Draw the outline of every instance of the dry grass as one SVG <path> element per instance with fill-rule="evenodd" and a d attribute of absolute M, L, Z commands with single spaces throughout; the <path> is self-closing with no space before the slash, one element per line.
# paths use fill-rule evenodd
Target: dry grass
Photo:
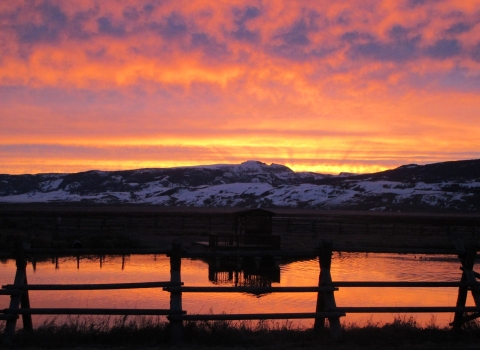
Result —
<path fill-rule="evenodd" d="M 97 318 L 81 316 L 69 318 L 66 322 L 58 323 L 54 318 L 46 322 L 30 333 L 18 331 L 14 340 L 14 348 L 56 348 L 61 349 L 72 348 L 83 349 L 104 348 L 115 349 L 134 348 L 147 349 L 160 347 L 191 349 L 195 348 L 210 349 L 225 349 L 229 348 L 244 349 L 324 349 L 369 349 L 373 348 L 420 349 L 474 348 L 480 343 L 480 322 L 471 322 L 460 331 L 454 332 L 448 327 L 438 327 L 433 320 L 425 326 L 421 326 L 411 317 L 396 317 L 392 323 L 381 324 L 370 321 L 363 324 L 343 324 L 342 340 L 335 341 L 327 328 L 319 332 L 295 327 L 288 321 L 279 322 L 275 321 L 250 322 L 218 321 L 186 322 L 183 333 L 183 343 L 173 345 L 169 337 L 169 324 L 156 317 L 135 317 Z"/>

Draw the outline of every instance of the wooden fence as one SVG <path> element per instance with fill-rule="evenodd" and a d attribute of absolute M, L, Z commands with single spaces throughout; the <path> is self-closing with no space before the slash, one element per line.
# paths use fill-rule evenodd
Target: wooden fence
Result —
<path fill-rule="evenodd" d="M 477 281 L 480 275 L 472 270 L 478 250 L 474 247 L 465 249 L 462 242 L 456 242 L 456 250 L 436 249 L 396 249 L 336 247 L 329 241 L 322 241 L 318 250 L 303 254 L 307 256 L 318 256 L 320 267 L 319 281 L 318 286 L 276 287 L 209 287 L 185 286 L 181 280 L 181 260 L 186 257 L 251 256 L 270 256 L 277 255 L 288 256 L 288 252 L 275 252 L 269 251 L 188 253 L 182 252 L 181 243 L 176 240 L 169 251 L 155 251 L 170 256 L 171 275 L 169 281 L 107 284 L 27 284 L 25 251 L 17 243 L 16 258 L 17 270 L 13 284 L 1 286 L 0 295 L 9 295 L 11 299 L 9 308 L 0 311 L 0 320 L 6 320 L 3 342 L 9 345 L 12 341 L 18 318 L 22 315 L 23 327 L 27 331 L 33 329 L 31 315 L 86 315 L 166 315 L 171 325 L 171 337 L 173 342 L 180 342 L 182 338 L 183 321 L 216 320 L 310 319 L 314 319 L 314 330 L 324 329 L 327 318 L 333 337 L 339 339 L 341 335 L 340 318 L 350 313 L 454 313 L 453 328 L 459 329 L 463 324 L 480 316 L 480 285 Z M 332 251 L 440 254 L 457 254 L 461 262 L 462 276 L 459 282 L 420 281 L 415 282 L 381 281 L 333 282 L 330 273 Z M 268 313 L 246 314 L 188 314 L 182 307 L 182 293 L 243 293 L 245 292 L 256 293 L 317 293 L 316 309 L 308 313 Z M 170 309 L 113 309 L 91 308 L 34 308 L 30 306 L 28 290 L 90 290 L 129 289 L 132 288 L 161 288 L 170 294 Z M 458 298 L 455 306 L 432 306 L 387 307 L 381 306 L 359 307 L 354 306 L 344 307 L 336 305 L 335 293 L 339 288 L 368 287 L 372 288 L 395 287 L 409 288 L 424 287 L 434 288 L 443 287 L 458 287 Z M 476 306 L 466 307 L 466 298 L 470 289 Z M 45 253 L 45 251 L 31 250 L 28 253 Z M 93 252 L 77 251 L 76 254 Z"/>

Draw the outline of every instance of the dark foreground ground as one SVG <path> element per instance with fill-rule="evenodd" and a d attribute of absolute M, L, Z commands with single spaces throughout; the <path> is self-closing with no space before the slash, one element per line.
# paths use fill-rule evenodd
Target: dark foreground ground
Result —
<path fill-rule="evenodd" d="M 137 320 L 121 321 L 112 328 L 107 329 L 101 321 L 93 323 L 73 321 L 69 324 L 57 326 L 47 325 L 38 328 L 31 334 L 17 333 L 13 348 L 29 349 L 46 348 L 71 349 L 156 349 L 160 348 L 177 349 L 286 349 L 434 349 L 477 349 L 480 345 L 480 328 L 478 323 L 472 323 L 458 332 L 437 327 L 433 324 L 425 327 L 420 327 L 413 319 L 397 318 L 391 323 L 385 324 L 345 325 L 341 340 L 333 340 L 328 328 L 318 332 L 294 329 L 286 324 L 280 325 L 269 322 L 254 326 L 245 322 L 239 323 L 214 322 L 186 323 L 184 331 L 184 340 L 174 345 L 169 338 L 168 326 L 163 323 L 145 323 Z"/>

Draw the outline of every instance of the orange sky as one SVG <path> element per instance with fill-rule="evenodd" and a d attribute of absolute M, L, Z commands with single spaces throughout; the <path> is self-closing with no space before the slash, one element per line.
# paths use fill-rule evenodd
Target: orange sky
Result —
<path fill-rule="evenodd" d="M 222 163 L 238 163 L 251 159 L 284 164 L 294 169 L 329 173 L 377 171 L 410 163 L 422 164 L 450 160 L 480 158 L 480 3 L 475 1 L 425 0 L 378 1 L 220 1 L 216 2 L 184 1 L 1 1 L 0 7 L 0 173 L 72 172 L 93 169 L 107 170 Z"/>

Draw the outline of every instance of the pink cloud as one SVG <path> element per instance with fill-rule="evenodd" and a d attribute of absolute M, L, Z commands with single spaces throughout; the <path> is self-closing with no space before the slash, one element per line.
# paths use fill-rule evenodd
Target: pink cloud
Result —
<path fill-rule="evenodd" d="M 378 169 L 415 160 L 450 160 L 453 155 L 462 158 L 477 154 L 480 125 L 477 97 L 480 89 L 480 5 L 473 2 L 429 1 L 295 2 L 240 1 L 210 4 L 194 1 L 151 2 L 147 1 L 97 2 L 92 0 L 75 2 L 53 1 L 0 3 L 0 61 L 1 147 L 11 147 L 0 153 L 4 169 L 15 172 L 28 170 L 28 166 L 16 167 L 16 158 L 32 161 L 26 149 L 32 144 L 52 150 L 40 161 L 53 171 L 72 158 L 72 170 L 88 166 L 89 159 L 124 168 L 138 163 L 121 157 L 128 155 L 132 144 L 143 147 L 138 159 L 145 164 L 189 164 L 256 159 L 292 164 L 298 168 L 327 169 Z M 177 146 L 182 155 L 155 157 L 148 147 L 158 147 L 159 153 Z M 375 157 L 379 150 L 388 150 L 389 156 Z M 102 150 L 96 153 L 87 144 Z"/>

